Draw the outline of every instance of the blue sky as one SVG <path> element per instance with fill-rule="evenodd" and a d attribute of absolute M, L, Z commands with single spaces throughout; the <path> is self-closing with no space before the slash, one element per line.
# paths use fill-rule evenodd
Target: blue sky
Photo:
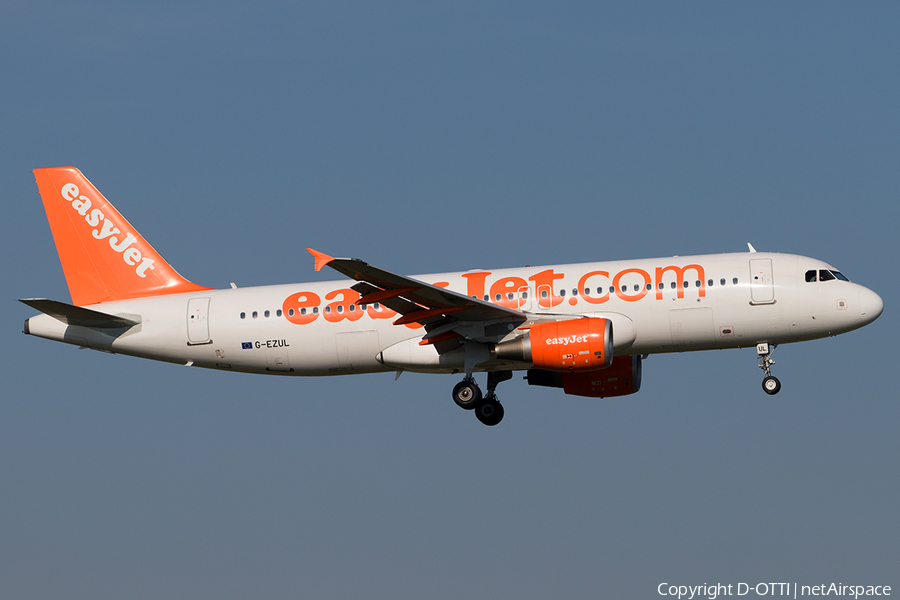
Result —
<path fill-rule="evenodd" d="M 603 3 L 146 3 L 14 1 L 0 9 L 0 71 L 3 80 L 0 167 L 5 196 L 0 245 L 4 296 L 0 433 L 0 596 L 11 598 L 538 598 L 655 597 L 658 583 L 837 582 L 900 587 L 900 458 L 894 362 L 897 239 L 900 140 L 900 8 L 894 3 L 741 4 Z M 69 298 L 31 169 L 77 165 L 182 275 L 203 285 L 223 287 L 319 280 L 306 246 L 406 273 L 737 251 L 747 246 L 823 259 L 883 296 L 886 312 L 872 326 L 840 337 L 778 348 L 775 371 L 785 387 L 775 399 L 763 394 L 753 350 L 653 356 L 646 360 L 642 392 L 621 399 L 589 400 L 527 385 L 517 377 L 498 388 L 507 416 L 498 428 L 482 427 L 449 400 L 456 377 L 406 374 L 314 379 L 223 374 L 86 351 L 21 335 L 22 321 L 33 314 L 17 297 Z"/>

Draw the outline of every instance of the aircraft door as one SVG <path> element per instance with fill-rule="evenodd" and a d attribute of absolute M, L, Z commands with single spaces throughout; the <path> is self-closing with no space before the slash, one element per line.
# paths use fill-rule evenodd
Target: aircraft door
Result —
<path fill-rule="evenodd" d="M 699 308 L 673 309 L 669 311 L 670 328 L 673 344 L 676 348 L 689 350 L 715 347 L 716 339 L 712 309 L 707 307 Z"/>
<path fill-rule="evenodd" d="M 751 304 L 770 304 L 775 302 L 774 291 L 774 286 L 772 266 L 772 259 L 750 259 L 750 266 L 751 294 Z"/>
<path fill-rule="evenodd" d="M 342 332 L 335 334 L 335 340 L 339 365 L 341 370 L 351 370 L 370 369 L 378 365 L 376 357 L 381 350 L 377 331 L 373 330 Z"/>
<path fill-rule="evenodd" d="M 212 343 L 209 333 L 208 313 L 210 298 L 190 298 L 188 303 L 187 318 L 188 345 L 200 345 Z"/>
<path fill-rule="evenodd" d="M 289 360 L 286 345 L 284 340 L 273 340 L 274 343 L 271 347 L 267 345 L 266 347 L 267 371 L 280 371 L 287 372 L 292 371 Z"/>

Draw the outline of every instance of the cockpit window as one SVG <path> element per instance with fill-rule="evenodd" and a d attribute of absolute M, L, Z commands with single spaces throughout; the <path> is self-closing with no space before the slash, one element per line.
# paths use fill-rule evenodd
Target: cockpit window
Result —
<path fill-rule="evenodd" d="M 838 279 L 842 281 L 849 281 L 850 280 L 839 271 L 835 270 L 832 270 L 831 273 Z"/>
<path fill-rule="evenodd" d="M 838 280 L 850 282 L 850 280 L 839 271 L 835 270 L 823 270 L 810 270 L 806 271 L 805 276 L 806 283 L 807 282 Z"/>

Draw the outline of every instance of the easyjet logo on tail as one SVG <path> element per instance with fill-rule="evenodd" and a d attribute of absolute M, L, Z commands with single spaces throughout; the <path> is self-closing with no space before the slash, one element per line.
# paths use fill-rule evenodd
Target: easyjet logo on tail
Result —
<path fill-rule="evenodd" d="M 111 249 L 121 255 L 123 260 L 127 265 L 135 267 L 135 273 L 142 278 L 146 278 L 146 270 L 155 270 L 154 259 L 143 257 L 139 249 L 132 245 L 139 239 L 131 232 L 124 233 L 98 208 L 92 208 L 92 200 L 85 195 L 81 195 L 78 186 L 73 183 L 66 183 L 61 189 L 62 196 L 76 213 L 81 216 L 89 227 L 94 227 L 92 235 L 99 243 L 106 239 Z"/>

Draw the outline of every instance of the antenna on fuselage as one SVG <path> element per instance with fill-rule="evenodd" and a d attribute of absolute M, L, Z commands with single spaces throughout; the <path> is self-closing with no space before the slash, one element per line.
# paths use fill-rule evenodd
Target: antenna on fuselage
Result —
<path fill-rule="evenodd" d="M 750 242 L 747 243 L 749 250 L 750 253 L 755 253 L 757 252 Z"/>

